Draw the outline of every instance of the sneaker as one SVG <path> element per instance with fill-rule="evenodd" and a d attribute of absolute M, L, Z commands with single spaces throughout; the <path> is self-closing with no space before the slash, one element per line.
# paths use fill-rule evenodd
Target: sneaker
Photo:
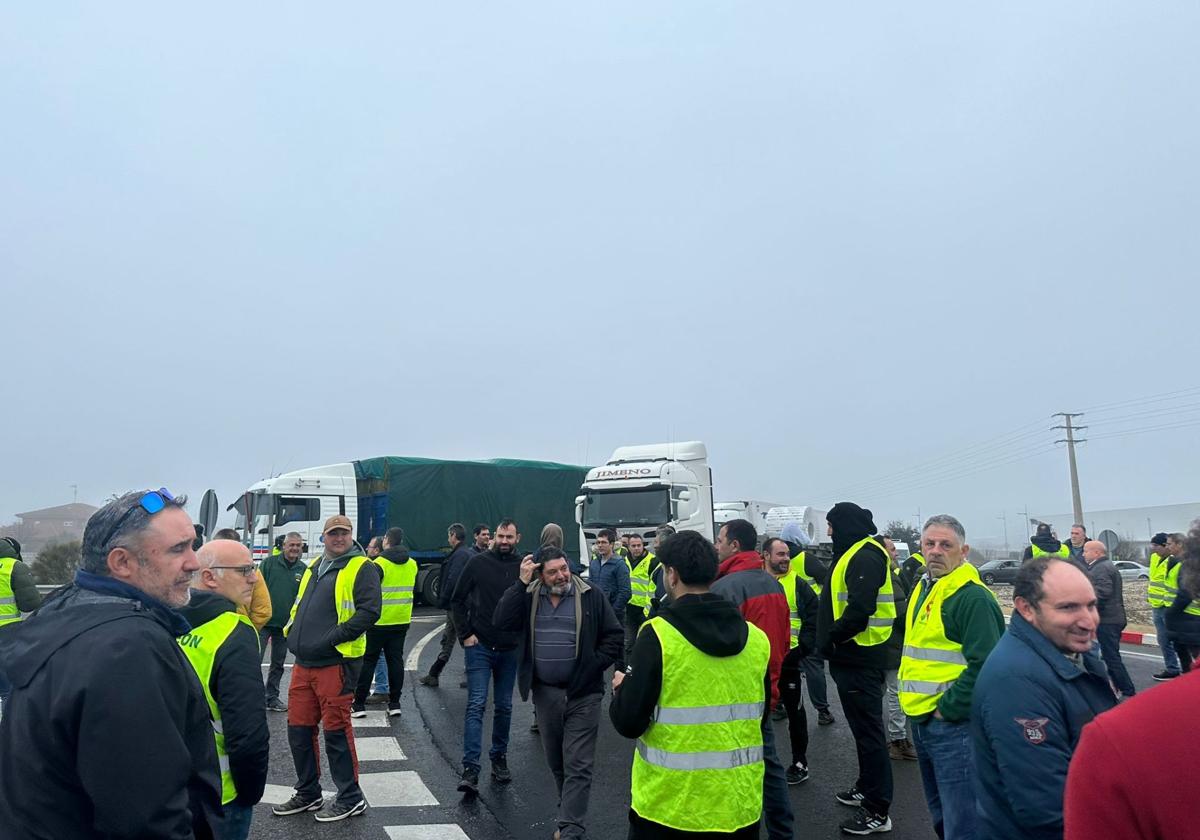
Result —
<path fill-rule="evenodd" d="M 382 704 L 388 702 L 389 694 L 386 692 L 377 692 L 372 693 L 367 699 L 365 703 L 372 705 Z"/>
<path fill-rule="evenodd" d="M 281 805 L 274 806 L 271 811 L 277 816 L 284 816 L 291 815 L 308 811 L 320 811 L 324 803 L 321 795 L 312 800 L 308 800 L 297 792 L 286 802 Z"/>
<path fill-rule="evenodd" d="M 771 716 L 772 721 L 783 721 L 787 716 L 787 710 L 780 704 L 773 709 Z"/>
<path fill-rule="evenodd" d="M 838 793 L 835 796 L 838 802 L 844 805 L 855 807 L 861 806 L 864 800 L 864 796 L 855 786 L 846 791 Z"/>
<path fill-rule="evenodd" d="M 507 783 L 511 781 L 513 777 L 507 765 L 506 757 L 501 756 L 491 760 L 491 768 L 492 778 L 499 783 Z"/>
<path fill-rule="evenodd" d="M 845 833 L 855 835 L 866 835 L 874 833 L 881 833 L 890 832 L 893 827 L 889 816 L 882 816 L 873 814 L 863 807 L 859 807 L 851 818 L 841 823 L 841 830 Z"/>
<path fill-rule="evenodd" d="M 826 725 L 831 725 L 835 723 L 835 718 L 827 707 L 819 710 L 818 711 L 817 721 L 819 725 L 825 726 Z"/>
<path fill-rule="evenodd" d="M 436 688 L 439 684 L 439 677 L 433 674 L 429 674 L 419 678 L 418 682 L 422 685 Z"/>
<path fill-rule="evenodd" d="M 389 702 L 387 713 L 389 717 L 399 717 L 402 713 L 399 702 L 395 703 Z"/>
<path fill-rule="evenodd" d="M 356 703 L 351 705 L 351 712 L 350 714 L 351 718 L 366 718 L 366 712 L 365 705 Z"/>
<path fill-rule="evenodd" d="M 463 771 L 457 789 L 460 792 L 473 794 L 478 792 L 479 770 L 472 767 L 466 767 Z"/>
<path fill-rule="evenodd" d="M 797 785 L 809 780 L 809 772 L 807 766 L 803 764 L 795 764 L 788 767 L 786 771 L 786 781 L 788 785 Z"/>
<path fill-rule="evenodd" d="M 907 737 L 902 740 L 902 756 L 904 760 L 918 760 L 918 755 L 914 744 Z"/>
<path fill-rule="evenodd" d="M 267 711 L 278 712 L 287 712 L 287 706 L 277 699 L 276 700 L 268 701 L 265 707 Z"/>
<path fill-rule="evenodd" d="M 1152 677 L 1155 681 L 1167 681 L 1176 677 L 1180 676 L 1180 672 L 1172 672 L 1168 670 L 1163 670 L 1163 671 L 1153 674 Z"/>
<path fill-rule="evenodd" d="M 365 798 L 351 805 L 346 805 L 339 802 L 335 799 L 324 809 L 314 815 L 315 820 L 321 822 L 329 822 L 338 821 L 350 817 L 361 815 L 365 812 L 367 805 Z"/>
<path fill-rule="evenodd" d="M 917 756 L 914 745 L 906 738 L 889 741 L 888 750 L 890 759 L 895 761 L 906 760 L 917 760 Z"/>

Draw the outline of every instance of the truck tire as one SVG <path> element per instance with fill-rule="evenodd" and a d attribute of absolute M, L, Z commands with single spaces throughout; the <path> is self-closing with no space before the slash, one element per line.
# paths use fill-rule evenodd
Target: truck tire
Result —
<path fill-rule="evenodd" d="M 441 566 L 435 566 L 424 570 L 419 573 L 415 588 L 419 591 L 421 602 L 429 606 L 437 606 L 440 590 L 440 582 Z"/>

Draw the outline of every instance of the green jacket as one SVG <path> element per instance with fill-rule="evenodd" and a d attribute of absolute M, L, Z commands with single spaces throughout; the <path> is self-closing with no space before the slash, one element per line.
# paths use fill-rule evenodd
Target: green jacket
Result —
<path fill-rule="evenodd" d="M 974 687 L 984 662 L 1006 630 L 1004 616 L 995 598 L 987 588 L 973 583 L 964 586 L 944 601 L 942 608 L 942 617 L 947 639 L 962 645 L 967 667 L 938 701 L 936 709 L 946 721 L 963 722 L 969 720 Z M 914 592 L 910 597 L 917 599 L 917 609 L 921 608 L 929 592 L 928 579 L 924 576 L 917 579 Z M 924 723 L 931 714 L 910 718 L 916 723 Z"/>
<path fill-rule="evenodd" d="M 19 561 L 14 565 L 10 581 L 16 605 L 21 612 L 31 612 L 40 606 L 42 598 L 36 587 L 36 581 L 32 571 L 22 560 L 6 540 L 0 540 L 0 557 L 14 558 Z"/>
<path fill-rule="evenodd" d="M 297 597 L 301 579 L 308 566 L 302 558 L 289 566 L 283 554 L 269 556 L 261 562 L 259 572 L 267 586 L 272 606 L 272 616 L 265 626 L 271 628 L 281 629 L 287 624 L 291 609 Z"/>

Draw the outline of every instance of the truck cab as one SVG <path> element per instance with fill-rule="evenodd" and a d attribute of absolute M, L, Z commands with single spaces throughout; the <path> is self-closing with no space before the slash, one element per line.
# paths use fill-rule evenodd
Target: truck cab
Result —
<path fill-rule="evenodd" d="M 581 559 L 589 558 L 597 533 L 604 528 L 611 528 L 621 535 L 638 533 L 650 544 L 659 526 L 669 524 L 677 530 L 694 530 L 713 540 L 713 511 L 711 471 L 707 463 L 707 451 L 702 441 L 618 447 L 605 465 L 589 470 L 576 498 L 576 521 L 580 528 Z"/>
<path fill-rule="evenodd" d="M 320 555 L 323 549 L 323 524 L 328 517 L 338 514 L 348 515 L 352 523 L 358 524 L 358 495 L 355 468 L 351 462 L 304 469 L 260 481 L 254 484 L 229 507 L 237 512 L 235 528 L 242 532 L 255 560 L 260 561 L 270 554 L 276 537 L 292 532 L 300 534 L 308 548 L 304 556 L 306 562 Z M 251 524 L 247 529 L 246 505 L 250 506 Z"/>

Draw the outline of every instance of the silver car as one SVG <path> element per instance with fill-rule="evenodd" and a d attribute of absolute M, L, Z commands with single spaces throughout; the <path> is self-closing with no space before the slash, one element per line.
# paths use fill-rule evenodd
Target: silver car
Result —
<path fill-rule="evenodd" d="M 1149 580 L 1149 568 L 1133 561 L 1126 561 L 1116 560 L 1113 564 L 1119 571 L 1123 580 Z"/>

